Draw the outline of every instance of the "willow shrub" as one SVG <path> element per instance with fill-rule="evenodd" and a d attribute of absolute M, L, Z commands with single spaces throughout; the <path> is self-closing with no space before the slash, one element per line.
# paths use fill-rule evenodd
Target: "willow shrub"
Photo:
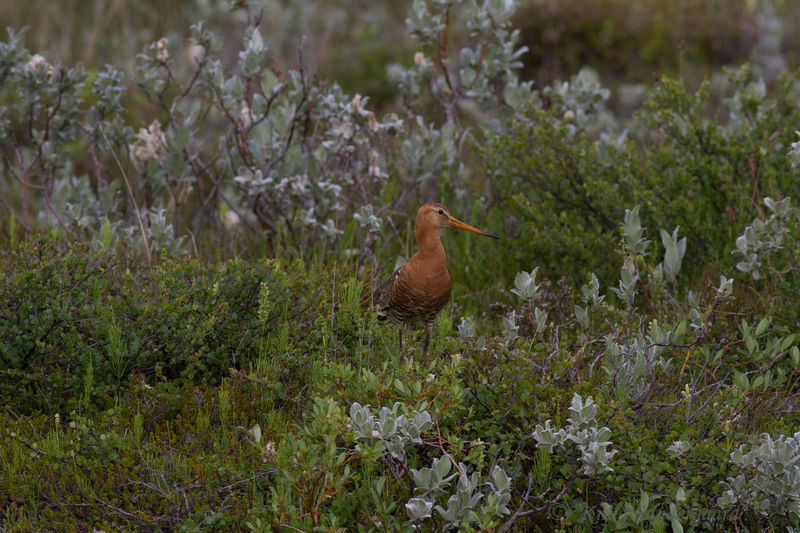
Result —
<path fill-rule="evenodd" d="M 248 367 L 268 352 L 281 360 L 283 389 L 277 390 L 276 402 L 290 390 L 296 377 L 301 383 L 307 370 L 296 353 L 324 343 L 332 350 L 355 342 L 349 336 L 322 339 L 330 330 L 323 326 L 330 312 L 331 271 L 310 272 L 300 262 L 285 266 L 274 260 L 255 262 L 231 261 L 211 265 L 197 260 L 162 258 L 156 268 L 129 270 L 114 253 L 48 239 L 38 239 L 23 243 L 0 256 L 0 301 L 0 360 L 5 371 L 0 374 L 0 392 L 15 412 L 64 411 L 88 403 L 102 408 L 135 376 L 149 384 L 170 383 L 178 387 L 217 382 L 233 368 Z M 338 329 L 352 329 L 356 326 L 336 323 Z M 341 313 L 340 321 L 353 315 Z"/>
<path fill-rule="evenodd" d="M 687 239 L 686 271 L 695 278 L 708 263 L 727 269 L 735 262 L 730 252 L 743 224 L 759 216 L 763 198 L 797 197 L 797 184 L 787 152 L 796 135 L 799 103 L 796 97 L 797 73 L 787 74 L 772 91 L 745 67 L 728 73 L 725 103 L 715 106 L 705 85 L 693 93 L 678 81 L 665 78 L 657 86 L 632 124 L 630 136 L 608 130 L 599 135 L 592 131 L 600 117 L 596 115 L 575 124 L 575 114 L 556 107 L 529 106 L 503 133 L 493 136 L 482 150 L 483 164 L 503 202 L 503 208 L 517 221 L 511 253 L 516 261 L 534 260 L 544 268 L 544 274 L 557 273 L 579 279 L 584 271 L 591 270 L 610 282 L 620 265 L 608 260 L 619 246 L 619 221 L 627 208 L 639 204 L 644 225 L 671 231 L 677 226 Z"/>

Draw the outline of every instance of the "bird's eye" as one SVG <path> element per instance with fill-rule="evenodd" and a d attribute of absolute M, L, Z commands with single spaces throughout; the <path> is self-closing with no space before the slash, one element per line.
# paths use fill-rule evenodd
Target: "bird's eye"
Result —
<path fill-rule="evenodd" d="M 445 212 L 441 209 L 437 212 L 441 215 L 445 214 L 443 213 Z"/>

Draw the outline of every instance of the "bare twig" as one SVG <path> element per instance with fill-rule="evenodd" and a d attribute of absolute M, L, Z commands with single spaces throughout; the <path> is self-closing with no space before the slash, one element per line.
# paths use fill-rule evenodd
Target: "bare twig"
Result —
<path fill-rule="evenodd" d="M 131 201 L 133 205 L 134 209 L 142 236 L 148 262 L 148 265 L 152 264 L 152 259 L 149 242 L 140 213 L 139 212 L 138 206 L 124 168 L 116 152 L 113 148 L 110 141 L 106 135 L 104 128 L 100 125 L 100 130 L 104 138 L 108 144 L 111 152 L 119 168 L 127 189 Z"/>
<path fill-rule="evenodd" d="M 149 525 L 153 525 L 157 523 L 131 513 L 120 508 L 110 504 L 107 502 L 96 496 L 92 496 L 96 501 L 102 505 L 114 511 L 119 514 L 123 515 Z"/>

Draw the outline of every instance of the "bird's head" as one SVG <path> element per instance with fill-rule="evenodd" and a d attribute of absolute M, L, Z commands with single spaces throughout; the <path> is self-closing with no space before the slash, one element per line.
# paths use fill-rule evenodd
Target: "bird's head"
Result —
<path fill-rule="evenodd" d="M 444 205 L 437 203 L 428 203 L 420 207 L 417 214 L 415 232 L 419 239 L 420 233 L 435 231 L 438 236 L 442 228 L 447 226 L 466 230 L 481 235 L 490 237 L 495 239 L 499 239 L 499 237 L 484 232 L 459 220 L 452 216 Z"/>

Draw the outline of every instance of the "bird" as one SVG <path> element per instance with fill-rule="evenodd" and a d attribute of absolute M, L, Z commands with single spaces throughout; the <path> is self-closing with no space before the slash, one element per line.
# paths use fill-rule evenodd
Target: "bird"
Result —
<path fill-rule="evenodd" d="M 424 324 L 425 334 L 423 353 L 427 352 L 434 320 L 450 299 L 452 288 L 452 282 L 447 268 L 445 251 L 441 241 L 442 228 L 449 227 L 458 228 L 495 239 L 500 238 L 480 230 L 453 217 L 445 206 L 439 203 L 426 203 L 420 207 L 417 213 L 414 232 L 418 245 L 418 250 L 406 263 L 395 270 L 388 280 L 380 287 L 378 320 L 390 319 L 399 325 L 399 346 L 402 351 L 402 333 L 405 325 L 420 322 Z"/>

